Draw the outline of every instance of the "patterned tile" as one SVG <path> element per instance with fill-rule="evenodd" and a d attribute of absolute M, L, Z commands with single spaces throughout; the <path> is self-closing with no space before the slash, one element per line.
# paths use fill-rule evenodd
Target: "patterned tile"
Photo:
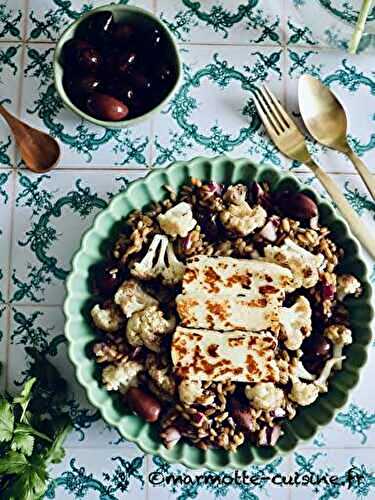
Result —
<path fill-rule="evenodd" d="M 31 41 L 56 41 L 60 35 L 68 25 L 75 21 L 82 14 L 92 9 L 109 3 L 104 0 L 71 0 L 67 1 L 55 0 L 29 0 L 29 7 L 27 31 L 27 38 Z M 135 4 L 151 11 L 153 4 L 152 0 L 139 0 L 135 1 L 123 0 L 118 0 L 110 3 Z"/>
<path fill-rule="evenodd" d="M 373 499 L 375 494 L 375 484 L 373 454 L 373 450 L 354 450 L 333 449 L 301 453 L 297 451 L 294 455 L 293 472 L 292 477 L 301 483 L 291 488 L 291 500 L 298 500 L 302 498 L 307 500 L 314 499 L 326 499 L 337 498 L 341 500 L 362 499 Z"/>
<path fill-rule="evenodd" d="M 50 45 L 34 45 L 27 45 L 27 51 L 25 63 L 22 102 L 22 117 L 32 125 L 45 130 L 58 139 L 62 147 L 61 167 L 101 167 L 101 168 L 126 166 L 131 167 L 146 167 L 149 163 L 149 143 L 150 121 L 127 129 L 107 129 L 93 125 L 81 119 L 65 107 L 58 95 L 53 83 L 53 77 L 52 60 L 54 47 Z"/>
<path fill-rule="evenodd" d="M 348 115 L 348 131 L 351 144 L 356 152 L 361 156 L 371 170 L 375 172 L 374 162 L 375 156 L 375 117 L 370 104 L 374 100 L 375 92 L 375 84 L 372 78 L 372 72 L 371 65 L 372 57 L 369 53 L 359 56 L 350 56 L 342 52 L 330 51 L 319 52 L 316 48 L 306 49 L 289 48 L 287 58 L 287 98 L 288 108 L 298 119 L 298 108 L 297 97 L 298 79 L 304 72 L 320 79 L 333 90 L 346 108 Z M 342 155 L 312 143 L 310 149 L 325 169 L 330 172 L 357 172 L 347 158 Z M 297 165 L 291 164 L 292 169 Z"/>
<path fill-rule="evenodd" d="M 9 255 L 10 248 L 9 243 L 10 240 L 11 220 L 12 174 L 7 170 L 0 171 L 0 215 L 1 213 L 0 222 L 0 305 L 7 300 L 7 293 L 9 275 L 8 271 Z"/>
<path fill-rule="evenodd" d="M 184 62 L 184 82 L 173 100 L 154 120 L 155 135 L 152 160 L 155 166 L 163 166 L 174 160 L 189 158 L 196 155 L 205 155 L 228 154 L 235 157 L 248 155 L 261 162 L 265 161 L 281 167 L 283 163 L 281 156 L 270 142 L 258 131 L 260 124 L 251 97 L 254 86 L 265 81 L 271 81 L 271 87 L 280 94 L 282 87 L 282 50 L 278 48 L 273 49 L 237 47 L 235 52 L 229 47 L 197 46 L 182 50 Z"/>
<path fill-rule="evenodd" d="M 0 103 L 4 105 L 9 111 L 17 115 L 18 113 L 19 92 L 20 80 L 22 72 L 21 68 L 21 55 L 22 49 L 20 44 L 15 43 L 11 44 L 7 43 L 0 43 L 0 84 L 1 98 Z M 13 138 L 10 130 L 5 121 L 1 118 L 0 125 L 0 167 L 10 167 L 15 165 L 15 147 Z M 0 20 L 1 18 L 1 2 L 0 4 Z"/>
<path fill-rule="evenodd" d="M 201 500 L 206 500 L 224 497 L 235 500 L 259 500 L 267 498 L 282 500 L 289 498 L 288 489 L 272 484 L 271 480 L 272 476 L 289 474 L 290 468 L 290 459 L 277 458 L 265 466 L 251 466 L 245 470 L 246 475 L 241 472 L 237 475 L 231 469 L 219 474 L 203 470 L 193 471 L 179 465 L 170 465 L 159 457 L 149 457 L 149 498 L 162 498 L 166 500 L 194 498 Z M 215 480 L 211 479 L 214 473 Z"/>
<path fill-rule="evenodd" d="M 350 2 L 346 0 L 286 0 L 288 17 L 287 22 L 287 41 L 289 45 L 296 44 L 309 46 L 318 45 L 326 47 L 337 48 L 346 50 L 363 0 L 351 0 Z M 373 36 L 364 36 L 360 45 L 360 50 L 373 50 L 375 46 Z M 366 32 L 375 33 L 375 9 L 371 9 L 366 28 Z"/>
<path fill-rule="evenodd" d="M 46 498 L 54 498 L 64 500 L 72 500 L 84 498 L 86 500 L 144 500 L 146 495 L 145 482 L 145 456 L 138 451 L 128 450 L 126 456 L 118 455 L 109 449 L 98 449 L 94 455 L 91 449 L 78 448 L 80 449 L 70 449 L 62 463 L 53 467 L 50 484 L 46 494 Z"/>
<path fill-rule="evenodd" d="M 78 249 L 82 232 L 90 226 L 96 213 L 107 206 L 108 200 L 116 193 L 124 189 L 128 181 L 140 176 L 140 172 L 124 173 L 96 172 L 57 171 L 47 175 L 37 176 L 30 174 L 19 174 L 17 185 L 15 204 L 16 205 L 12 262 L 12 278 L 11 301 L 16 302 L 43 302 L 49 304 L 61 304 L 64 296 L 64 281 L 69 271 L 72 254 Z"/>
<path fill-rule="evenodd" d="M 196 2 L 192 0 L 157 0 L 157 12 L 169 27 L 180 42 L 204 43 L 245 44 L 251 43 L 280 45 L 283 41 L 280 5 L 271 0 L 239 0 L 230 2 L 222 0 L 218 1 L 210 0 L 203 2 Z"/>
<path fill-rule="evenodd" d="M 101 419 L 99 413 L 88 401 L 84 391 L 75 378 L 74 368 L 67 355 L 67 343 L 63 333 L 64 327 L 64 316 L 60 307 L 35 306 L 12 306 L 10 328 L 10 344 L 8 364 L 8 388 L 13 391 L 17 389 L 28 375 L 28 370 L 31 359 L 29 354 L 25 353 L 25 349 L 34 349 L 48 357 L 68 382 L 69 386 L 69 395 L 66 404 L 66 409 L 73 420 L 74 430 L 67 440 L 67 446 L 99 448 L 105 447 L 117 449 L 120 451 L 136 449 L 136 446 L 124 440 L 117 431 L 112 428 Z"/>
<path fill-rule="evenodd" d="M 8 313 L 7 306 L 0 304 L 0 368 L 1 366 L 0 373 L 0 393 L 5 389 L 5 383 L 6 377 L 5 375 L 7 367 L 6 365 L 7 359 L 7 340 L 8 318 Z"/>
<path fill-rule="evenodd" d="M 26 0 L 10 0 L 12 1 L 2 0 L 0 3 L 0 39 L 5 40 L 19 40 L 23 38 L 24 34 L 24 29 Z"/>

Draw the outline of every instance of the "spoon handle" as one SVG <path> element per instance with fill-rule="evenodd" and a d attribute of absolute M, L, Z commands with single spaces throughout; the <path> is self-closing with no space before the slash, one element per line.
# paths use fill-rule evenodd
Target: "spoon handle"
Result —
<path fill-rule="evenodd" d="M 375 200 L 375 180 L 370 172 L 368 168 L 362 160 L 352 150 L 348 150 L 347 154 L 350 159 L 360 175 L 368 189 L 371 194 L 373 199 Z"/>
<path fill-rule="evenodd" d="M 358 239 L 367 250 L 373 259 L 375 257 L 375 240 L 364 224 L 360 219 L 348 202 L 339 187 L 326 172 L 319 167 L 313 160 L 304 163 L 310 167 L 318 179 L 336 204 L 338 208 L 349 225 L 352 231 Z"/>

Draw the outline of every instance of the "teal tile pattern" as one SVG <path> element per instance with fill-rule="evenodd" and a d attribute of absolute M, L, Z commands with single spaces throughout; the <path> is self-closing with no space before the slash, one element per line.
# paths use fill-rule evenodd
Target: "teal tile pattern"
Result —
<path fill-rule="evenodd" d="M 187 469 L 144 454 L 101 420 L 99 413 L 89 404 L 83 391 L 74 380 L 73 369 L 67 359 L 63 325 L 64 281 L 69 271 L 71 256 L 78 247 L 81 234 L 115 194 L 125 189 L 128 182 L 145 174 L 148 169 L 162 167 L 175 160 L 187 159 L 197 154 L 247 156 L 293 172 L 324 195 L 321 186 L 303 166 L 285 159 L 267 139 L 250 97 L 255 86 L 266 82 L 299 121 L 296 93 L 297 78 L 306 71 L 320 78 L 338 94 L 348 109 L 350 141 L 375 174 L 375 82 L 371 32 L 375 11 L 371 12 L 366 43 L 358 57 L 350 56 L 344 51 L 360 0 L 209 0 L 202 2 L 187 0 L 144 0 L 131 3 L 150 9 L 162 18 L 176 36 L 183 61 L 183 82 L 173 100 L 152 120 L 131 129 L 120 131 L 98 128 L 79 119 L 64 108 L 53 87 L 51 66 L 54 44 L 62 29 L 83 13 L 105 2 L 96 0 L 0 0 L 0 78 L 1 102 L 17 115 L 55 136 L 61 143 L 63 155 L 59 168 L 40 177 L 25 170 L 17 154 L 11 134 L 5 123 L 0 122 L 0 360 L 6 364 L 0 379 L 0 389 L 15 390 L 28 375 L 29 358 L 25 348 L 33 347 L 54 362 L 71 382 L 68 409 L 75 425 L 67 444 L 68 451 L 64 462 L 54 468 L 46 498 L 65 499 L 166 499 L 175 500 L 224 498 L 244 500 L 273 499 L 375 499 L 374 461 L 375 437 L 375 398 L 371 383 L 375 375 L 375 341 L 361 381 L 351 400 L 314 439 L 289 456 L 276 459 L 266 466 L 249 468 L 247 472 L 260 478 L 257 484 L 207 484 L 192 480 L 204 471 L 196 471 L 186 480 Z M 370 232 L 375 230 L 375 205 L 352 166 L 344 157 L 308 141 L 314 156 L 339 184 L 344 194 Z M 325 483 L 294 486 L 287 482 L 290 475 L 312 473 L 337 475 L 342 481 L 335 485 Z M 344 476 L 350 468 L 362 476 L 362 480 L 348 488 Z M 285 479 L 285 485 L 273 484 L 263 478 L 274 475 Z M 181 478 L 176 484 L 160 482 L 172 472 Z M 372 279 L 375 284 L 375 263 L 366 255 Z"/>

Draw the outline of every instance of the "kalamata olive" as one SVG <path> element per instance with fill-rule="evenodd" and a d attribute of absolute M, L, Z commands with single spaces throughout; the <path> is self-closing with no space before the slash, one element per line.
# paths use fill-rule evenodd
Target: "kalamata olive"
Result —
<path fill-rule="evenodd" d="M 125 23 L 116 23 L 113 28 L 112 37 L 113 41 L 118 45 L 120 44 L 127 45 L 131 42 L 133 42 L 135 37 L 136 33 L 135 27 Z"/>
<path fill-rule="evenodd" d="M 294 219 L 301 220 L 307 220 L 316 217 L 318 214 L 318 209 L 316 203 L 310 198 L 306 195 L 302 193 L 293 193 L 288 191 L 284 191 L 277 194 L 277 203 L 280 208 L 284 214 Z"/>
<path fill-rule="evenodd" d="M 98 78 L 93 75 L 88 75 L 80 77 L 67 79 L 64 83 L 64 89 L 70 93 L 68 94 L 76 94 L 78 95 L 83 94 L 87 94 L 91 92 L 96 91 L 100 88 L 101 82 Z"/>
<path fill-rule="evenodd" d="M 327 338 L 322 335 L 314 334 L 305 340 L 303 344 L 302 349 L 304 353 L 310 356 L 319 356 L 324 357 L 328 355 L 330 351 L 331 347 L 331 342 Z"/>
<path fill-rule="evenodd" d="M 109 42 L 112 34 L 112 30 L 114 27 L 114 22 L 112 13 L 109 11 L 100 11 L 89 16 L 81 22 L 76 31 L 76 36 L 83 39 L 88 40 L 94 43 L 104 43 Z"/>
<path fill-rule="evenodd" d="M 135 387 L 131 387 L 128 391 L 126 395 L 126 400 L 131 410 L 148 422 L 156 422 L 159 417 L 161 409 L 161 405 L 157 399 L 144 391 L 140 389 Z"/>
<path fill-rule="evenodd" d="M 216 214 L 208 214 L 204 212 L 200 212 L 196 215 L 196 219 L 203 232 L 209 241 L 213 241 L 217 240 L 219 236 L 220 231 Z"/>
<path fill-rule="evenodd" d="M 92 276 L 92 284 L 94 292 L 98 294 L 106 296 L 110 295 L 115 292 L 122 282 L 122 274 L 121 272 L 115 263 L 111 264 L 101 264 L 97 266 L 93 269 Z"/>
<path fill-rule="evenodd" d="M 65 43 L 62 50 L 63 62 L 66 69 L 70 70 L 74 70 L 77 63 L 77 54 L 84 49 L 93 48 L 91 44 L 88 41 L 75 38 L 72 38 Z"/>
<path fill-rule="evenodd" d="M 115 62 L 116 66 L 114 69 L 117 74 L 121 75 L 126 76 L 131 69 L 136 63 L 138 58 L 137 54 L 133 51 L 128 51 L 126 52 L 121 54 L 117 57 L 117 61 Z"/>
<path fill-rule="evenodd" d="M 271 198 L 269 193 L 265 192 L 261 185 L 257 182 L 253 181 L 249 190 L 248 191 L 248 195 L 250 203 L 254 205 L 259 204 L 265 207 L 266 208 L 270 208 L 272 204 L 271 202 Z"/>
<path fill-rule="evenodd" d="M 86 103 L 88 112 L 94 117 L 102 120 L 113 121 L 118 121 L 124 119 L 128 114 L 128 107 L 121 101 L 109 95 L 100 93 L 92 93 L 88 98 Z"/>
<path fill-rule="evenodd" d="M 145 35 L 145 38 L 151 49 L 152 48 L 156 48 L 156 49 L 160 47 L 163 41 L 163 37 L 161 32 L 158 28 L 154 28 L 151 32 L 152 33 L 147 33 L 147 35 Z"/>
<path fill-rule="evenodd" d="M 78 69 L 84 72 L 97 72 L 102 62 L 101 54 L 97 49 L 93 48 L 84 48 L 84 49 L 77 51 L 76 58 L 76 62 L 78 66 Z"/>
<path fill-rule="evenodd" d="M 306 370 L 311 373 L 317 375 L 319 375 L 322 370 L 325 363 L 325 358 L 321 356 L 313 356 L 303 355 L 301 359 L 302 362 Z"/>
<path fill-rule="evenodd" d="M 151 80 L 143 73 L 139 71 L 133 70 L 129 75 L 129 80 L 134 87 L 141 92 L 145 92 L 147 93 L 151 91 L 153 87 Z"/>

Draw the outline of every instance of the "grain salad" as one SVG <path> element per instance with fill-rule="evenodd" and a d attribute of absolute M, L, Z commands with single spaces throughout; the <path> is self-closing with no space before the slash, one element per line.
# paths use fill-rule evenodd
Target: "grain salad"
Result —
<path fill-rule="evenodd" d="M 267 183 L 226 185 L 192 179 L 177 192 L 165 185 L 167 199 L 130 214 L 121 224 L 121 229 L 107 259 L 96 266 L 92 274 L 93 303 L 90 320 L 98 335 L 92 352 L 101 368 L 101 382 L 108 391 L 118 392 L 124 405 L 148 422 L 155 422 L 166 447 L 171 448 L 182 439 L 202 449 L 213 447 L 233 451 L 246 441 L 262 446 L 273 446 L 282 434 L 282 421 L 293 419 L 299 406 L 311 405 L 327 389 L 332 372 L 342 369 L 346 346 L 354 342 L 344 301 L 349 294 L 356 297 L 361 294 L 361 284 L 355 276 L 335 273 L 344 253 L 331 239 L 329 229 L 320 224 L 317 204 L 304 193 L 272 192 Z"/>

